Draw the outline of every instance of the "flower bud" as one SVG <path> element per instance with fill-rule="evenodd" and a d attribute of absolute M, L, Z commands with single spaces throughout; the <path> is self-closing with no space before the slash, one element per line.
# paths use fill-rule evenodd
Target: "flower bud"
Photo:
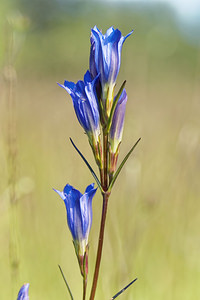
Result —
<path fill-rule="evenodd" d="M 109 133 L 109 137 L 110 149 L 109 153 L 110 157 L 109 170 L 112 175 L 116 169 L 117 161 L 119 152 L 119 148 L 122 140 L 123 131 L 125 114 L 127 99 L 127 95 L 125 90 L 124 88 L 117 103 L 114 113 L 112 121 L 112 124 Z"/>

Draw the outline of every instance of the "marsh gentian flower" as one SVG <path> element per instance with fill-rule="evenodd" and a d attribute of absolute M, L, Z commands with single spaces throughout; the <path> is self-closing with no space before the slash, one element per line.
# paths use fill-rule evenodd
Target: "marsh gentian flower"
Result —
<path fill-rule="evenodd" d="M 110 152 L 110 173 L 112 173 L 115 171 L 119 152 L 119 148 L 120 144 L 121 144 L 123 131 L 125 114 L 127 99 L 127 95 L 125 89 L 123 89 L 122 94 L 121 94 L 115 109 L 109 134 Z"/>
<path fill-rule="evenodd" d="M 95 156 L 95 158 L 98 164 L 102 163 L 101 162 L 100 143 L 100 122 L 99 109 L 99 105 L 96 93 L 95 83 L 98 77 L 92 79 L 91 75 L 89 71 L 87 71 L 84 77 L 84 81 L 78 81 L 76 84 L 72 82 L 66 81 L 65 80 L 64 85 L 59 84 L 59 86 L 63 87 L 70 95 L 72 99 L 75 112 L 79 122 L 87 134 L 91 146 Z"/>
<path fill-rule="evenodd" d="M 117 76 L 119 72 L 121 60 L 121 54 L 122 46 L 127 37 L 134 31 L 132 31 L 124 37 L 119 30 L 112 27 L 108 29 L 104 36 L 101 31 L 95 26 L 92 30 L 91 35 L 90 65 L 90 71 L 94 78 L 100 73 L 100 78 L 102 89 L 102 97 L 104 102 L 104 106 L 109 116 L 112 105 L 113 99 L 114 87 L 116 83 Z"/>
<path fill-rule="evenodd" d="M 25 284 L 21 287 L 21 288 L 18 294 L 17 300 L 29 300 L 29 294 L 28 296 L 29 288 L 29 283 Z"/>
<path fill-rule="evenodd" d="M 96 140 L 100 133 L 99 120 L 99 111 L 98 100 L 96 96 L 96 92 L 94 86 L 96 78 L 92 80 L 90 73 L 87 71 L 84 77 L 84 81 L 78 81 L 76 84 L 72 82 L 66 81 L 65 80 L 64 85 L 59 84 L 59 86 L 63 87 L 70 95 L 72 99 L 75 111 L 77 117 L 79 122 L 89 136 L 94 135 Z"/>
<path fill-rule="evenodd" d="M 83 257 L 85 254 L 88 243 L 89 232 L 90 232 L 92 221 L 92 200 L 95 194 L 97 189 L 94 188 L 94 184 L 89 185 L 86 189 L 84 195 L 79 191 L 71 186 L 72 185 L 67 184 L 62 192 L 55 190 L 60 196 L 63 200 L 66 206 L 67 218 L 68 226 L 71 232 L 76 252 L 78 256 Z"/>

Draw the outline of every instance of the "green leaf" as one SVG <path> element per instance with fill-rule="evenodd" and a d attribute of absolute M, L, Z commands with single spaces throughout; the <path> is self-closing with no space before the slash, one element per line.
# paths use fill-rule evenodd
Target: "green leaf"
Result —
<path fill-rule="evenodd" d="M 115 299 L 121 294 L 131 285 L 138 279 L 136 278 L 132 281 L 126 286 L 116 294 L 109 300 L 111 300 Z"/>
<path fill-rule="evenodd" d="M 62 269 L 60 265 L 58 265 L 59 268 L 62 276 L 67 288 L 71 298 L 71 300 L 74 300 L 72 293 L 66 279 L 62 270 Z"/>
<path fill-rule="evenodd" d="M 123 160 L 115 173 L 111 182 L 109 186 L 108 191 L 111 192 L 111 190 L 121 170 L 126 162 L 130 155 L 137 145 L 141 139 L 140 137 L 128 153 Z"/>
<path fill-rule="evenodd" d="M 97 184 L 101 192 L 103 193 L 103 190 L 100 182 L 97 176 L 92 168 L 86 159 L 80 151 L 76 146 L 71 138 L 70 139 L 70 140 L 73 146 L 81 157 L 89 169 Z"/>
<path fill-rule="evenodd" d="M 120 89 L 119 89 L 118 93 L 115 98 L 113 102 L 113 103 L 110 114 L 107 125 L 105 133 L 106 132 L 107 134 L 110 130 L 110 129 L 112 122 L 113 117 L 117 103 L 120 97 L 126 83 L 126 79 L 122 84 Z"/>

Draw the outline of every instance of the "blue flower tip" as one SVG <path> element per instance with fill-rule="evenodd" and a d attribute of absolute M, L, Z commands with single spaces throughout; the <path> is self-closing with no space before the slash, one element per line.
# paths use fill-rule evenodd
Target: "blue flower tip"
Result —
<path fill-rule="evenodd" d="M 62 200 L 66 200 L 65 199 L 64 193 L 60 191 L 53 188 L 54 191 L 60 196 Z"/>
<path fill-rule="evenodd" d="M 63 88 L 65 87 L 61 84 L 57 82 L 57 85 Z"/>

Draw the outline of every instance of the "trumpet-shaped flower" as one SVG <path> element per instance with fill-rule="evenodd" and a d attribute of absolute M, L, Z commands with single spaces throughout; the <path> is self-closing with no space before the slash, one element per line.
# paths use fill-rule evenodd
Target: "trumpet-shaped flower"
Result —
<path fill-rule="evenodd" d="M 84 81 L 78 81 L 76 84 L 72 82 L 66 81 L 65 80 L 64 85 L 58 84 L 60 86 L 64 88 L 70 95 L 72 99 L 75 112 L 79 122 L 87 134 L 90 140 L 93 138 L 97 142 L 100 134 L 99 113 L 99 106 L 97 97 L 96 93 L 95 84 L 97 77 L 92 79 L 91 75 L 89 71 L 87 71 L 84 77 Z"/>
<path fill-rule="evenodd" d="M 90 65 L 90 71 L 94 78 L 100 73 L 100 78 L 102 89 L 102 96 L 104 103 L 105 108 L 107 111 L 108 116 L 112 106 L 113 99 L 114 87 L 116 83 L 117 76 L 119 72 L 121 60 L 121 54 L 122 46 L 127 37 L 134 31 L 132 31 L 124 37 L 119 30 L 112 27 L 108 29 L 104 36 L 101 31 L 95 26 L 92 30 L 91 35 Z"/>
<path fill-rule="evenodd" d="M 101 160 L 101 156 L 100 133 L 100 121 L 99 108 L 99 104 L 96 92 L 96 87 L 95 87 L 98 76 L 93 79 L 89 71 L 87 71 L 84 77 L 84 81 L 78 81 L 76 84 L 72 82 L 66 81 L 65 80 L 64 85 L 58 84 L 60 86 L 64 88 L 70 95 L 72 99 L 75 112 L 79 122 L 87 134 L 91 146 L 94 154 L 94 156 L 98 165 L 101 166 L 102 161 Z"/>
<path fill-rule="evenodd" d="M 112 174 L 116 168 L 117 160 L 119 152 L 119 147 L 121 143 L 122 139 L 124 123 L 125 114 L 127 99 L 127 95 L 125 89 L 123 89 L 123 90 L 118 101 L 115 109 L 109 134 L 110 152 L 110 170 Z"/>
<path fill-rule="evenodd" d="M 28 296 L 29 288 L 29 283 L 27 283 L 23 285 L 20 290 L 18 294 L 17 300 L 29 300 L 29 294 Z"/>
<path fill-rule="evenodd" d="M 92 200 L 95 194 L 97 189 L 94 188 L 94 184 L 89 185 L 86 189 L 84 195 L 79 191 L 71 186 L 72 185 L 67 184 L 62 192 L 55 190 L 60 196 L 63 200 L 66 206 L 67 218 L 68 226 L 71 232 L 77 255 L 80 257 L 84 257 L 88 243 L 88 238 L 92 223 Z"/>

